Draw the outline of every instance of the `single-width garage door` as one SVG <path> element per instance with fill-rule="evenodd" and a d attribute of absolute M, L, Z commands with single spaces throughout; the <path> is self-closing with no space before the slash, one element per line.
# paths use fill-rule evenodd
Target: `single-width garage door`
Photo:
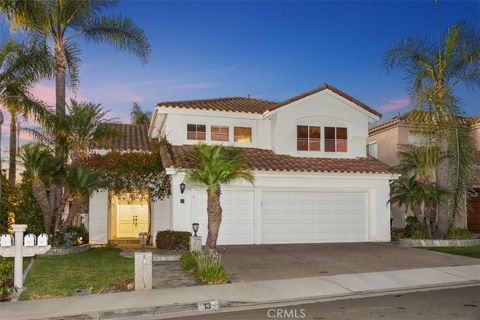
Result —
<path fill-rule="evenodd" d="M 302 192 L 271 191 L 262 193 L 262 243 L 308 243 L 331 242 L 351 242 L 368 240 L 367 197 L 367 192 Z"/>
<path fill-rule="evenodd" d="M 254 195 L 253 191 L 222 191 L 221 198 L 221 203 L 223 211 L 218 241 L 217 244 L 253 244 L 254 234 Z M 208 218 L 207 211 L 207 195 L 205 190 L 197 190 L 193 192 L 192 221 L 200 223 L 199 235 L 201 235 L 204 242 L 206 240 L 208 228 L 207 225 Z"/>

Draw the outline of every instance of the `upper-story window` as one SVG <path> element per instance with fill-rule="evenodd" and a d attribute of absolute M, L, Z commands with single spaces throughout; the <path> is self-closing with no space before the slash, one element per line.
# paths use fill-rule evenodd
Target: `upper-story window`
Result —
<path fill-rule="evenodd" d="M 238 142 L 251 143 L 252 141 L 252 129 L 248 127 L 235 127 L 234 130 L 234 142 Z"/>
<path fill-rule="evenodd" d="M 187 139 L 192 140 L 206 140 L 206 125 L 194 124 L 187 124 Z"/>
<path fill-rule="evenodd" d="M 347 152 L 347 128 L 337 127 L 325 127 L 325 145 L 324 147 L 326 152 Z"/>
<path fill-rule="evenodd" d="M 223 126 L 211 126 L 211 140 L 214 141 L 229 141 L 229 127 Z"/>
<path fill-rule="evenodd" d="M 302 151 L 320 151 L 320 127 L 314 126 L 297 126 L 297 150 Z"/>

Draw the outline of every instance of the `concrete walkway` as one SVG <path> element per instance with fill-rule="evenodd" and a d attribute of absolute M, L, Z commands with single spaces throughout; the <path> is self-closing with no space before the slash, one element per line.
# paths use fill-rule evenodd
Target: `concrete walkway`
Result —
<path fill-rule="evenodd" d="M 256 307 L 269 304 L 287 302 L 328 298 L 342 298 L 371 293 L 385 293 L 402 290 L 410 290 L 460 285 L 476 284 L 480 283 L 480 265 L 414 269 L 391 271 L 327 276 L 251 282 L 206 286 L 199 286 L 184 288 L 161 289 L 141 292 L 132 292 L 53 299 L 0 304 L 0 319 L 18 320 L 23 319 L 56 319 L 74 316 L 84 319 L 93 319 L 132 318 L 143 315 L 151 315 L 180 314 L 193 311 L 197 308 L 196 302 L 212 300 L 220 300 L 220 308 L 225 309 L 236 307 Z"/>

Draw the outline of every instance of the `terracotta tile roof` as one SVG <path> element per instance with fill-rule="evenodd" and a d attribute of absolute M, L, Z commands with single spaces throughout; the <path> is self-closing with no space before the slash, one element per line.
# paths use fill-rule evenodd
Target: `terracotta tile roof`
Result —
<path fill-rule="evenodd" d="M 367 157 L 348 159 L 323 158 L 303 157 L 295 157 L 287 155 L 279 155 L 270 150 L 251 148 L 241 148 L 244 152 L 246 159 L 250 164 L 252 170 L 259 171 L 309 172 L 338 173 L 390 173 L 390 167 L 375 158 Z M 171 146 L 162 145 L 160 150 L 162 161 L 164 168 L 179 168 L 184 167 L 188 162 L 187 154 L 193 150 L 193 145 Z"/>
<path fill-rule="evenodd" d="M 136 151 L 146 151 L 150 150 L 150 140 L 148 137 L 148 125 L 117 124 L 108 124 L 111 126 L 117 131 L 118 131 L 119 135 L 115 135 L 108 138 L 104 141 L 95 146 L 96 149 L 109 149 L 121 151 L 125 151 L 129 150 Z"/>
<path fill-rule="evenodd" d="M 392 117 L 392 118 L 382 122 L 378 122 L 369 127 L 369 134 L 373 134 L 385 129 L 392 127 L 400 123 L 408 124 L 408 113 L 404 113 L 404 114 Z M 464 118 L 460 118 L 458 119 L 463 119 L 467 125 L 472 126 L 478 123 L 480 123 L 480 115 L 478 115 L 468 118 L 469 117 Z"/>
<path fill-rule="evenodd" d="M 370 107 L 364 103 L 354 98 L 346 93 L 335 87 L 326 83 L 321 86 L 314 89 L 301 94 L 287 100 L 279 103 L 272 109 L 270 111 L 291 103 L 304 98 L 311 95 L 327 89 L 337 94 L 359 106 L 369 112 L 376 115 L 381 118 L 382 114 Z"/>
<path fill-rule="evenodd" d="M 212 99 L 175 101 L 158 102 L 157 106 L 173 108 L 182 108 L 204 110 L 239 112 L 259 114 L 262 114 L 268 111 L 272 111 L 286 105 L 321 91 L 328 89 L 381 118 L 382 114 L 358 100 L 354 98 L 337 88 L 328 84 L 325 84 L 317 88 L 301 94 L 287 100 L 280 102 L 276 102 L 248 97 L 229 97 Z"/>
<path fill-rule="evenodd" d="M 249 97 L 227 97 L 223 98 L 210 99 L 196 100 L 170 101 L 157 103 L 157 106 L 160 106 L 174 108 L 180 108 L 204 110 L 218 111 L 237 112 L 261 114 L 273 107 L 276 103 L 271 101 L 258 99 Z"/>

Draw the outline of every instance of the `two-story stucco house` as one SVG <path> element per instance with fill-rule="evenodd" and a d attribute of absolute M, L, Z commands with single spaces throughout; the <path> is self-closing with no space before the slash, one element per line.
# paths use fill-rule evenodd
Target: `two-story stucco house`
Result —
<path fill-rule="evenodd" d="M 399 151 L 404 150 L 419 143 L 421 136 L 416 132 L 415 127 L 409 123 L 407 115 L 403 114 L 392 118 L 383 122 L 376 123 L 369 128 L 369 134 L 367 147 L 369 155 L 373 156 L 392 167 L 399 164 Z M 473 232 L 480 233 L 480 180 L 474 189 L 476 191 L 468 197 L 469 210 L 466 221 L 461 219 L 457 219 L 457 226 L 462 227 L 466 227 Z M 480 165 L 480 116 L 476 116 L 468 119 L 473 137 L 477 146 L 477 160 Z M 393 221 L 393 226 L 398 227 L 404 227 L 404 221 L 406 213 L 404 209 L 392 205 L 391 210 Z"/>
<path fill-rule="evenodd" d="M 183 168 L 186 155 L 197 142 L 218 143 L 242 148 L 255 176 L 255 183 L 238 182 L 222 187 L 221 201 L 223 214 L 218 244 L 314 243 L 329 242 L 390 241 L 389 181 L 392 177 L 389 166 L 374 158 L 365 155 L 369 124 L 379 119 L 382 114 L 328 84 L 282 102 L 275 102 L 246 97 L 238 97 L 198 100 L 162 102 L 155 107 L 148 133 L 149 139 L 166 139 L 172 147 L 161 146 L 162 164 L 171 180 L 171 197 L 149 205 L 148 230 L 153 234 L 164 229 L 192 231 L 192 223 L 200 223 L 199 233 L 205 240 L 207 231 L 206 190 L 201 186 L 190 183 Z M 112 224 L 118 223 L 123 217 L 112 217 L 112 210 L 116 210 L 106 191 L 92 194 L 90 210 L 90 238 L 92 242 L 105 243 L 112 239 Z"/>

